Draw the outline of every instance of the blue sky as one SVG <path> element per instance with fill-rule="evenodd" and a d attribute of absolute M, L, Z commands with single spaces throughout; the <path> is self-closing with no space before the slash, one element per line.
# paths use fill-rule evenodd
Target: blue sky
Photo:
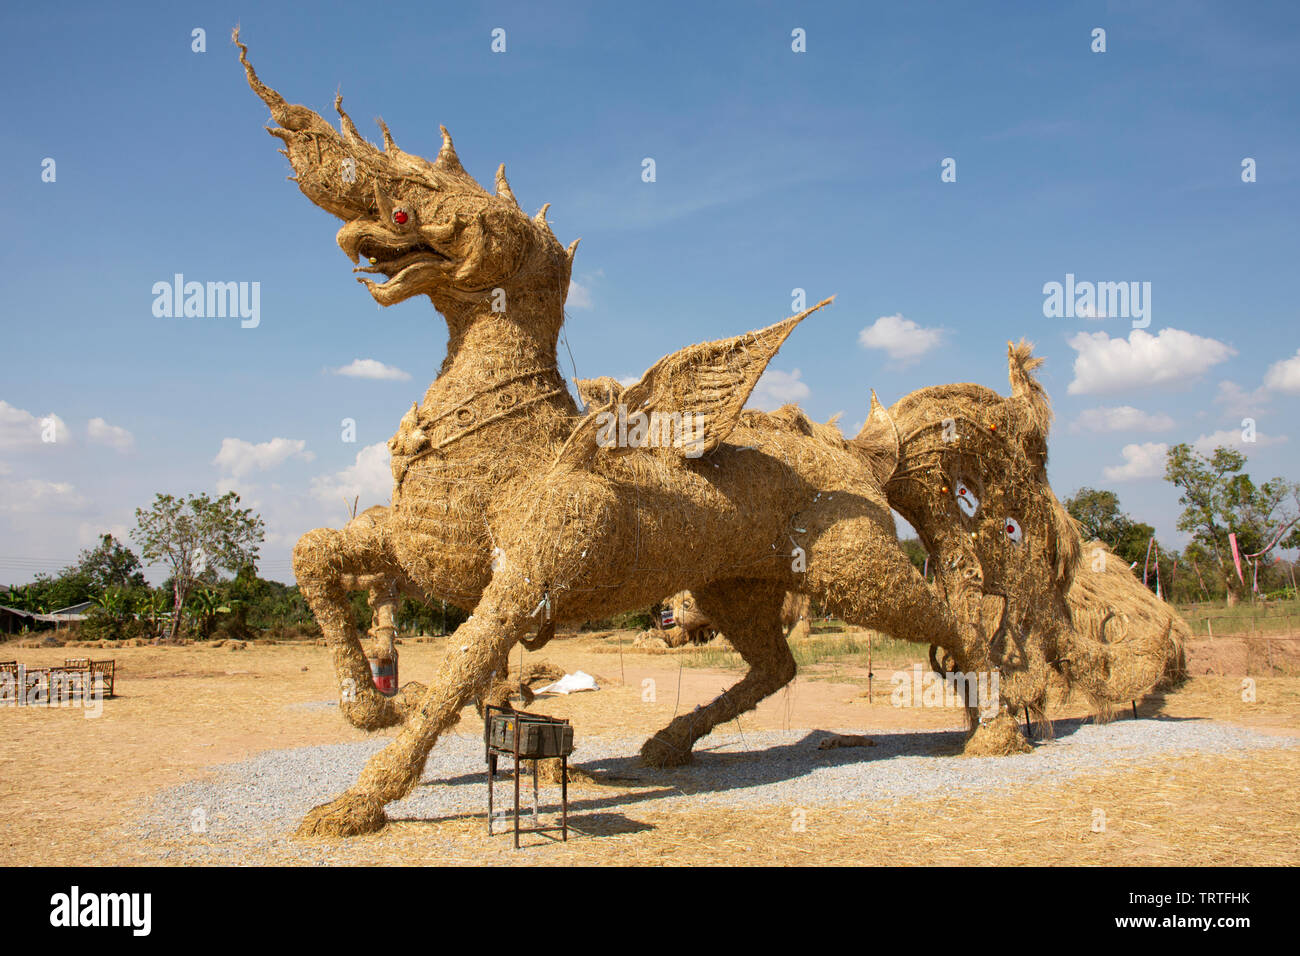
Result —
<path fill-rule="evenodd" d="M 504 160 L 516 196 L 530 211 L 550 201 L 552 227 L 563 243 L 581 235 L 565 332 L 579 376 L 636 376 L 667 351 L 772 323 L 790 313 L 793 288 L 837 303 L 800 326 L 759 386 L 756 405 L 796 399 L 813 417 L 860 423 L 873 387 L 887 405 L 915 387 L 966 380 L 1006 390 L 1005 341 L 1027 336 L 1048 361 L 1041 375 L 1058 411 L 1049 477 L 1062 498 L 1084 484 L 1115 489 L 1125 509 L 1179 547 L 1177 492 L 1162 479 L 1162 444 L 1239 440 L 1243 416 L 1255 418 L 1258 441 L 1243 445 L 1252 475 L 1300 480 L 1300 439 L 1292 434 L 1300 390 L 1300 334 L 1293 278 L 1300 245 L 1300 7 L 1288 3 L 823 4 L 308 4 L 304 5 L 7 5 L 0 17 L 7 107 L 0 190 L 4 362 L 0 364 L 0 584 L 67 564 L 104 529 L 123 535 L 156 492 L 239 491 L 268 521 L 263 573 L 288 581 L 291 543 L 310 527 L 342 524 L 352 493 L 366 506 L 388 500 L 384 443 L 432 377 L 445 352 L 446 326 L 425 299 L 377 310 L 333 241 L 339 223 L 299 194 L 228 40 L 236 21 L 263 80 L 328 117 L 336 88 L 363 132 L 382 114 L 404 150 L 434 156 L 445 123 L 469 172 L 486 183 Z M 239 319 L 155 318 L 152 287 L 178 273 L 190 280 L 260 282 L 260 325 L 241 329 Z M 1070 274 L 1078 281 L 1150 283 L 1150 327 L 1134 330 L 1130 318 L 1045 317 L 1043 286 Z M 391 378 L 338 374 L 359 360 Z M 57 441 L 40 441 L 40 421 L 54 414 Z M 342 419 L 356 419 L 356 442 L 341 441 Z M 493 28 L 506 30 L 506 52 L 491 52 Z M 956 182 L 940 181 L 943 159 L 956 160 Z M 206 53 L 191 50 L 193 29 L 206 30 Z M 806 53 L 791 50 L 793 29 L 806 30 Z M 642 182 L 643 158 L 655 159 L 656 182 Z M 1255 159 L 1257 182 L 1242 182 L 1244 158 Z M 1091 51 L 1096 27 L 1106 30 L 1106 52 Z M 41 181 L 44 159 L 55 160 L 55 181 Z"/>

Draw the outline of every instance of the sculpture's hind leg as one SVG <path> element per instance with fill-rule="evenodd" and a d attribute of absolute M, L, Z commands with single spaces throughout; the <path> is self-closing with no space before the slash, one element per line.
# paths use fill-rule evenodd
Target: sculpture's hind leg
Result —
<path fill-rule="evenodd" d="M 294 570 L 302 592 L 321 627 L 332 653 L 333 662 L 340 685 L 340 709 L 346 719 L 359 728 L 372 731 L 401 724 L 411 701 L 424 691 L 423 685 L 413 684 L 391 699 L 375 689 L 369 664 L 357 632 L 355 620 L 345 587 L 347 581 L 381 574 L 396 581 L 401 570 L 387 561 L 380 528 L 320 529 L 309 532 L 298 541 L 293 552 Z"/>
<path fill-rule="evenodd" d="M 400 734 L 368 762 L 355 785 L 338 798 L 311 811 L 297 830 L 299 836 L 348 836 L 377 831 L 385 825 L 384 805 L 407 795 L 418 783 L 424 764 L 439 735 L 458 721 L 462 707 L 489 686 L 494 674 L 506 673 L 510 648 L 528 631 L 537 595 L 519 573 L 506 579 L 494 578 L 470 618 L 449 638 L 451 648 L 422 699 L 413 707 Z"/>
<path fill-rule="evenodd" d="M 785 595 L 785 587 L 766 581 L 740 580 L 719 583 L 692 590 L 698 605 L 737 650 L 750 668 L 745 677 L 705 707 L 679 716 L 642 746 L 641 757 L 650 766 L 672 766 L 690 762 L 692 745 L 715 727 L 755 707 L 760 701 L 788 684 L 795 677 L 796 667 L 781 625 L 781 609 Z"/>

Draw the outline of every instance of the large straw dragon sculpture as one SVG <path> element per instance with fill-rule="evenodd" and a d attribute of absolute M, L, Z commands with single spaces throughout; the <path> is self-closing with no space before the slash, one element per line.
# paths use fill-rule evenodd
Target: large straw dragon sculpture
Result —
<path fill-rule="evenodd" d="M 898 427 L 876 399 L 861 434 L 846 441 L 835 426 L 814 424 L 792 406 L 771 415 L 741 410 L 775 351 L 800 321 L 825 303 L 760 331 L 692 347 L 664 358 L 626 390 L 607 379 L 581 383 L 587 410 L 579 411 L 558 368 L 556 348 L 577 240 L 564 249 L 547 226 L 545 205 L 534 218 L 522 212 L 500 167 L 491 195 L 465 171 L 444 128 L 442 149 L 432 162 L 400 150 L 382 122 L 383 149 L 362 138 L 336 98 L 339 131 L 307 107 L 292 105 L 260 81 L 235 33 L 248 83 L 269 108 L 301 192 L 344 223 L 336 239 L 380 306 L 427 295 L 450 329 L 447 355 L 435 380 L 390 441 L 394 483 L 391 508 L 370 510 L 342 530 L 320 529 L 305 534 L 293 551 L 296 578 L 326 637 L 345 693 L 340 709 L 352 724 L 367 729 L 402 727 L 345 794 L 307 814 L 300 835 L 352 835 L 382 828 L 385 805 L 410 793 L 434 744 L 469 702 L 506 671 L 510 648 L 545 644 L 556 627 L 647 605 L 687 587 L 750 666 L 744 678 L 708 706 L 676 719 L 647 742 L 641 755 L 658 765 L 687 761 L 694 742 L 789 682 L 796 668 L 780 624 L 785 593 L 797 591 L 856 626 L 926 641 L 967 666 L 1011 665 L 1022 644 L 928 586 L 898 546 L 886 490 L 903 452 Z M 382 608 L 406 592 L 472 609 L 429 686 L 410 683 L 391 699 L 376 692 L 346 592 L 370 586 Z M 616 448 L 601 440 L 601 413 L 691 413 L 703 424 L 689 439 Z M 1023 626 L 1068 630 L 1068 611 L 1059 600 Z M 1035 418 L 1022 408 L 1032 396 L 1012 395 L 1008 422 Z M 999 641 L 1008 646 L 993 660 L 988 649 Z"/>

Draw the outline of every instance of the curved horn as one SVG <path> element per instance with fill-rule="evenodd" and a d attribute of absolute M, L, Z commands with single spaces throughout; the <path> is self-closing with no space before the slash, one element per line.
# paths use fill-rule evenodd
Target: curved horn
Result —
<path fill-rule="evenodd" d="M 232 42 L 240 49 L 240 61 L 245 70 L 248 82 L 253 91 L 267 104 L 277 122 L 287 127 L 289 105 L 279 93 L 263 84 L 258 77 L 247 55 L 248 51 L 247 46 L 240 41 L 240 27 L 236 26 L 232 32 Z"/>
<path fill-rule="evenodd" d="M 440 125 L 439 129 L 443 138 L 443 142 L 434 164 L 439 169 L 447 172 L 465 174 L 465 170 L 461 164 L 453 144 L 450 134 L 445 126 Z"/>
<path fill-rule="evenodd" d="M 368 142 L 361 136 L 351 118 L 342 108 L 342 93 L 336 93 L 334 107 L 340 118 L 340 125 L 344 139 L 351 145 L 358 148 L 372 148 Z"/>
<path fill-rule="evenodd" d="M 505 164 L 501 163 L 497 171 L 495 179 L 496 185 L 496 195 L 506 200 L 515 206 L 516 209 L 520 207 L 511 189 L 506 177 L 505 170 Z"/>
<path fill-rule="evenodd" d="M 382 117 L 376 117 L 376 122 L 382 132 L 385 152 L 396 152 L 400 151 L 396 145 L 387 126 Z"/>

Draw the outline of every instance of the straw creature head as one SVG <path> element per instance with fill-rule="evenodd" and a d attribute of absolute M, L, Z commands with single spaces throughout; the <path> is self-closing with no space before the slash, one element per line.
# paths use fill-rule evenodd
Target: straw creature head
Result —
<path fill-rule="evenodd" d="M 968 671 L 998 666 L 1002 693 L 1008 704 L 1042 708 L 1050 667 L 1059 664 L 1059 649 L 1073 627 L 1066 599 L 1080 550 L 1077 529 L 1046 483 L 1047 435 L 1052 416 L 1047 396 L 1032 373 L 1042 361 L 1024 341 L 1009 346 L 1010 398 L 971 383 L 922 389 L 902 399 L 889 410 L 900 436 L 900 460 L 887 488 L 889 503 L 913 525 L 930 554 L 937 581 L 957 613 L 964 614 L 987 639 L 987 646 L 966 648 L 958 664 Z"/>
<path fill-rule="evenodd" d="M 364 140 L 343 108 L 341 95 L 334 100 L 340 119 L 339 131 L 307 107 L 291 104 L 259 80 L 236 29 L 233 36 L 251 88 L 269 106 L 275 124 L 267 132 L 283 141 L 300 190 L 316 205 L 346 222 L 337 235 L 338 244 L 354 263 L 363 257 L 368 263 L 353 271 L 385 277 L 384 282 L 358 277 L 378 303 L 386 306 L 425 294 L 446 317 L 491 305 L 497 289 L 504 290 L 507 298 L 546 296 L 552 308 L 529 311 L 561 315 L 577 240 L 565 251 L 546 224 L 546 206 L 533 218 L 523 213 L 512 192 L 502 166 L 497 170 L 495 195 L 487 192 L 463 169 L 447 130 L 441 127 L 442 148 L 433 162 L 399 149 L 382 119 L 378 121 L 385 142 L 382 150 Z"/>

